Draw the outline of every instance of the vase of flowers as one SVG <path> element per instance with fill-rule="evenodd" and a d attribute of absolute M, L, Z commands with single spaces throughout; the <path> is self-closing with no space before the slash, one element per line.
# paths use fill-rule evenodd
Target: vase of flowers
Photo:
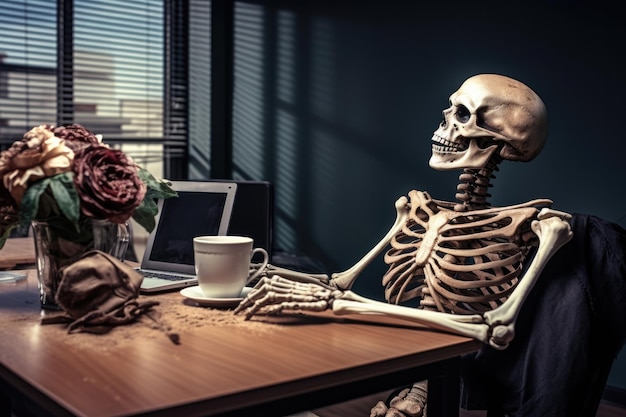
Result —
<path fill-rule="evenodd" d="M 35 244 L 36 262 L 39 286 L 40 300 L 42 307 L 49 309 L 59 309 L 55 299 L 60 279 L 59 272 L 65 267 L 71 264 L 87 252 L 91 250 L 98 250 L 111 254 L 123 262 L 129 241 L 128 223 L 117 224 L 106 220 L 93 219 L 85 218 L 76 233 L 70 233 L 65 229 L 59 229 L 55 222 L 51 222 L 32 220 L 32 227 Z"/>
<path fill-rule="evenodd" d="M 111 148 L 102 142 L 102 138 L 78 124 L 60 126 L 40 125 L 27 132 L 8 149 L 0 153 L 0 250 L 14 226 L 32 224 L 37 258 L 37 265 L 42 307 L 55 308 L 54 296 L 59 278 L 59 271 L 89 250 L 96 249 L 112 254 L 122 260 L 128 244 L 127 223 L 131 217 L 149 232 L 154 228 L 157 211 L 156 199 L 177 196 L 166 182 L 155 178 L 120 150 Z"/>

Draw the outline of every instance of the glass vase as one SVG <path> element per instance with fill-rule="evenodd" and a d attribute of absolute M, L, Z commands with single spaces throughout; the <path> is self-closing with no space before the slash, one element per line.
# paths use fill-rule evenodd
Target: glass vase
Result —
<path fill-rule="evenodd" d="M 50 221 L 32 221 L 34 239 L 41 308 L 60 310 L 55 298 L 61 277 L 60 271 L 66 266 L 76 261 L 85 253 L 91 250 L 99 250 L 110 254 L 123 262 L 129 242 L 129 233 L 128 224 L 118 224 L 103 220 L 87 219 L 82 221 L 79 230 L 72 227 L 67 227 L 67 224 L 60 225 Z"/>

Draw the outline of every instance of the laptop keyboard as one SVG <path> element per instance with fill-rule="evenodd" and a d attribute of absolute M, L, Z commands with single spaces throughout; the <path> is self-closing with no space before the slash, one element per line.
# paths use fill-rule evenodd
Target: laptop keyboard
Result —
<path fill-rule="evenodd" d="M 174 275 L 165 273 L 160 273 L 152 271 L 147 271 L 140 269 L 136 270 L 141 273 L 145 278 L 159 278 L 174 281 L 193 279 L 193 277 L 187 276 Z"/>

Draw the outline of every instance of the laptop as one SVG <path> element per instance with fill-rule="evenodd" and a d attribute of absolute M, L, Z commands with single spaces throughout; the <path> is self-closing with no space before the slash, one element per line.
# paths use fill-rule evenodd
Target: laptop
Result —
<path fill-rule="evenodd" d="M 148 237 L 144 254 L 139 270 L 144 276 L 140 289 L 141 293 L 149 293 L 167 291 L 197 285 L 194 261 L 193 238 L 202 235 L 227 235 L 237 188 L 237 184 L 233 182 L 201 181 L 172 181 L 172 188 L 178 193 L 178 197 L 158 200 L 158 213 L 155 217 L 156 226 Z"/>

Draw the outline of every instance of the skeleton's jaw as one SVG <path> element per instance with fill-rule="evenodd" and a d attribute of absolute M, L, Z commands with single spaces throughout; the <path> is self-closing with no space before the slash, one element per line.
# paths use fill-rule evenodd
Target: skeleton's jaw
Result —
<path fill-rule="evenodd" d="M 451 142 L 436 134 L 434 134 L 432 139 L 433 143 L 432 148 L 432 154 L 429 163 L 430 167 L 437 170 L 472 169 L 480 169 L 486 166 L 487 163 L 494 153 L 498 148 L 498 144 L 495 143 L 484 148 L 480 147 L 475 139 L 470 139 L 468 146 L 464 149 L 459 143 Z"/>

